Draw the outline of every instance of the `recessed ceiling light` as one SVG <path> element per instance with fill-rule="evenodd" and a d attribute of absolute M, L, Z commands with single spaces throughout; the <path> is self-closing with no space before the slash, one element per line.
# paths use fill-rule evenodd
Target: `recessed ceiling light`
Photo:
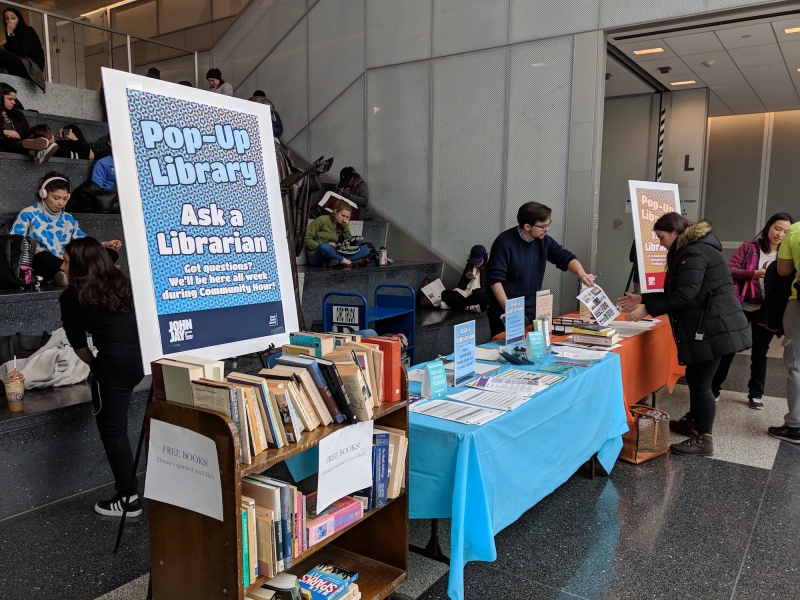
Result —
<path fill-rule="evenodd" d="M 654 48 L 638 50 L 632 51 L 636 55 L 641 55 L 657 53 L 664 52 L 663 48 L 659 47 L 655 48 Z"/>
<path fill-rule="evenodd" d="M 794 27 L 792 28 L 785 28 L 784 31 L 786 34 L 799 33 L 800 31 L 800 27 Z"/>
<path fill-rule="evenodd" d="M 694 84 L 697 82 L 694 80 L 685 80 L 687 81 L 671 82 L 670 85 L 675 86 Z"/>

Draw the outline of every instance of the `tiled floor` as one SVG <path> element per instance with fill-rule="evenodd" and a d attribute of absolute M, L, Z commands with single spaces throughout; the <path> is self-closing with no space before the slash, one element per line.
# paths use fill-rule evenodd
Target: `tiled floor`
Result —
<path fill-rule="evenodd" d="M 749 410 L 745 395 L 750 358 L 737 356 L 716 411 L 714 460 L 668 455 L 638 466 L 618 462 L 610 476 L 590 480 L 580 472 L 496 536 L 498 559 L 492 563 L 469 563 L 465 570 L 466 600 L 489 597 L 532 600 L 676 598 L 748 600 L 757 598 L 798 599 L 800 590 L 800 448 L 765 435 L 766 426 L 780 424 L 785 410 L 785 373 L 778 358 L 770 358 L 765 411 Z M 0 598 L 144 600 L 147 589 L 148 552 L 146 520 L 128 526 L 119 556 L 111 554 L 116 524 L 97 519 L 90 510 L 93 502 L 110 494 L 109 486 L 0 522 Z M 419 600 L 447 599 L 448 566 L 411 553 L 409 579 L 399 590 Z M 672 396 L 661 390 L 657 404 L 679 417 L 688 407 L 688 389 L 679 384 Z M 430 521 L 411 521 L 411 543 L 424 547 L 430 531 Z M 449 522 L 440 521 L 442 550 L 449 555 Z"/>

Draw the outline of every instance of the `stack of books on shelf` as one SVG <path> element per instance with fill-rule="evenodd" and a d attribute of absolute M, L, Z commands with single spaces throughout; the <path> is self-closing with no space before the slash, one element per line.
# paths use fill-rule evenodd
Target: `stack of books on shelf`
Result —
<path fill-rule="evenodd" d="M 579 325 L 574 325 L 572 329 L 572 341 L 578 344 L 582 344 L 611 347 L 619 343 L 619 336 L 617 332 L 613 327 L 594 324 L 583 324 Z"/>
<path fill-rule="evenodd" d="M 234 372 L 223 378 L 224 362 L 184 355 L 156 360 L 151 363 L 155 398 L 219 412 L 230 418 L 236 425 L 239 433 L 242 463 L 253 464 L 254 457 L 271 448 L 279 449 L 302 441 L 304 433 L 333 424 L 343 424 L 374 419 L 375 410 L 383 403 L 401 400 L 402 371 L 399 341 L 383 337 L 365 338 L 355 335 L 339 335 L 305 333 L 292 334 L 283 354 L 278 356 L 273 367 L 261 370 L 257 375 Z M 295 351 L 306 348 L 310 353 Z"/>
<path fill-rule="evenodd" d="M 373 455 L 373 477 L 372 486 L 340 499 L 318 513 L 316 491 L 306 495 L 293 484 L 260 474 L 248 475 L 242 479 L 242 548 L 246 587 L 259 576 L 274 577 L 293 566 L 309 549 L 363 518 L 366 513 L 380 507 L 400 495 L 403 486 L 408 443 L 405 432 L 375 424 Z"/>

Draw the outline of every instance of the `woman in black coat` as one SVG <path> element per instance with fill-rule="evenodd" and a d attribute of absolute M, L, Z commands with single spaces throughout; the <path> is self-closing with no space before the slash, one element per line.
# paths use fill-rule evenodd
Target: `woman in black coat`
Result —
<path fill-rule="evenodd" d="M 668 248 L 665 287 L 663 292 L 640 295 L 627 293 L 619 301 L 620 307 L 631 310 L 627 319 L 637 321 L 649 314 L 653 316 L 668 314 L 677 347 L 679 363 L 686 366 L 686 378 L 690 393 L 690 410 L 680 421 L 670 421 L 670 426 L 675 432 L 690 436 L 684 442 L 670 446 L 674 453 L 692 455 L 713 455 L 712 431 L 716 405 L 711 387 L 713 378 L 722 357 L 729 354 L 738 353 L 751 347 L 751 336 L 746 318 L 735 294 L 731 272 L 721 252 L 722 246 L 706 221 L 690 225 L 687 219 L 677 213 L 667 213 L 654 224 L 654 230 L 662 246 Z"/>
<path fill-rule="evenodd" d="M 5 48 L 0 49 L 0 68 L 4 68 L 12 75 L 33 80 L 38 86 L 43 87 L 42 71 L 45 65 L 44 54 L 41 42 L 35 30 L 27 24 L 19 11 L 13 8 L 6 8 L 3 12 L 4 29 L 6 40 Z"/>

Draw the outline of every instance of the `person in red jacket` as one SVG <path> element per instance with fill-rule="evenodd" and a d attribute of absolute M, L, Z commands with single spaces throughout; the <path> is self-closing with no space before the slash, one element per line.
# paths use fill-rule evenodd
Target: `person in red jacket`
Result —
<path fill-rule="evenodd" d="M 764 321 L 762 306 L 765 296 L 764 277 L 768 266 L 776 260 L 777 252 L 781 242 L 794 221 L 788 213 L 778 213 L 769 218 L 765 226 L 753 241 L 744 242 L 728 262 L 733 279 L 737 298 L 741 304 L 752 330 L 751 375 L 748 384 L 748 396 L 750 409 L 760 410 L 765 407 L 762 401 L 767 369 L 767 354 L 774 332 L 759 324 Z M 722 357 L 712 383 L 712 391 L 716 400 L 719 401 L 721 387 L 727 377 L 734 353 Z"/>

